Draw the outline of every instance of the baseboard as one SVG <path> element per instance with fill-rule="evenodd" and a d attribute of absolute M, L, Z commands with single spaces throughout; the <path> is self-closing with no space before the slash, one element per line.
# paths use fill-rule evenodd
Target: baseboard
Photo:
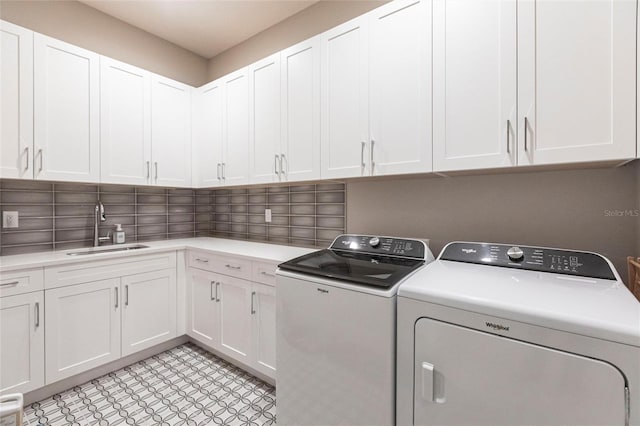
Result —
<path fill-rule="evenodd" d="M 275 387 L 275 380 L 272 378 L 267 376 L 262 373 L 257 371 L 251 367 L 215 349 L 210 347 L 195 339 L 187 335 L 188 340 L 195 345 L 234 365 L 246 371 L 255 377 Z"/>
<path fill-rule="evenodd" d="M 117 360 L 51 384 L 27 393 L 24 396 L 24 406 L 50 397 L 58 393 L 65 391 L 82 384 L 145 359 L 181 345 L 190 341 L 189 336 L 183 335 L 178 337 Z"/>

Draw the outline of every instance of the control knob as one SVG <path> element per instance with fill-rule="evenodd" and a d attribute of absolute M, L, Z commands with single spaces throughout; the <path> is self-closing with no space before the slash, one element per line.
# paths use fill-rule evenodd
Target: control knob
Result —
<path fill-rule="evenodd" d="M 377 237 L 372 237 L 369 241 L 369 245 L 374 248 L 378 246 L 380 243 L 380 239 Z"/>
<path fill-rule="evenodd" d="M 524 252 L 523 251 L 520 247 L 515 246 L 508 249 L 507 254 L 510 260 L 515 261 L 520 261 L 522 260 L 524 256 Z"/>

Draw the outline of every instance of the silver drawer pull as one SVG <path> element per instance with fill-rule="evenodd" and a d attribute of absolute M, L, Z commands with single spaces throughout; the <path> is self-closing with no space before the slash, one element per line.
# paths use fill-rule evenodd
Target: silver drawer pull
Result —
<path fill-rule="evenodd" d="M 209 261 L 210 260 L 197 258 L 195 260 L 202 263 L 208 263 Z"/>
<path fill-rule="evenodd" d="M 39 327 L 40 325 L 40 313 L 39 302 L 36 302 L 35 305 L 35 327 Z"/>
<path fill-rule="evenodd" d="M 251 294 L 251 313 L 252 315 L 256 313 L 256 312 L 254 308 L 254 298 L 256 294 L 256 293 L 254 290 Z"/>
<path fill-rule="evenodd" d="M 1 282 L 0 287 L 8 286 L 12 286 L 20 284 L 19 283 L 19 281 L 11 281 L 13 282 L 2 283 Z"/>
<path fill-rule="evenodd" d="M 265 271 L 261 271 L 260 274 L 266 276 L 271 277 L 275 277 L 275 274 L 272 274 Z"/>
<path fill-rule="evenodd" d="M 225 265 L 225 266 L 230 269 L 239 270 L 241 269 L 241 266 L 236 266 L 228 264 Z"/>

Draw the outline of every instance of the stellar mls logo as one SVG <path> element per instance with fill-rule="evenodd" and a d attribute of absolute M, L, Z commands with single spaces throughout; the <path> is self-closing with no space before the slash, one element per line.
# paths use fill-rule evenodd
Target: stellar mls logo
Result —
<path fill-rule="evenodd" d="M 509 331 L 510 327 L 499 324 L 492 323 L 490 322 L 486 322 L 485 324 L 487 327 L 497 331 Z"/>
<path fill-rule="evenodd" d="M 476 253 L 478 252 L 474 249 L 468 248 L 463 248 L 461 249 L 465 254 L 469 254 Z"/>

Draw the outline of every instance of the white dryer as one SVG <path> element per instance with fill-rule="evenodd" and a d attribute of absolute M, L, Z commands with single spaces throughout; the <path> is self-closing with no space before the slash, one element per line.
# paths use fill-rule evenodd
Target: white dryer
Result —
<path fill-rule="evenodd" d="M 398 294 L 396 425 L 640 425 L 640 303 L 632 296 L 609 261 L 598 254 L 536 247 L 515 247 L 498 244 L 455 242 L 446 246 L 437 260 L 416 273 L 401 285 Z"/>

